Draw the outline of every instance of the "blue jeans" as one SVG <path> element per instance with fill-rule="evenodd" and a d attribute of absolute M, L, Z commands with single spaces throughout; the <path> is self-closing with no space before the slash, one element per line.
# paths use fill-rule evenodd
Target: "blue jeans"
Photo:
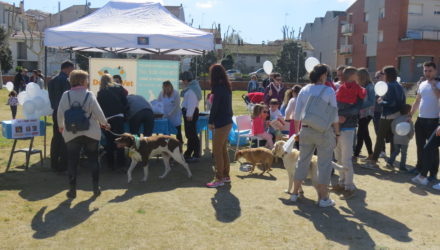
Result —
<path fill-rule="evenodd" d="M 401 157 L 400 166 L 401 168 L 405 168 L 406 166 L 406 161 L 407 155 L 408 145 L 395 144 L 394 146 L 394 150 L 389 159 L 387 162 L 388 164 L 393 165 L 394 162 L 399 153 L 401 153 Z"/>

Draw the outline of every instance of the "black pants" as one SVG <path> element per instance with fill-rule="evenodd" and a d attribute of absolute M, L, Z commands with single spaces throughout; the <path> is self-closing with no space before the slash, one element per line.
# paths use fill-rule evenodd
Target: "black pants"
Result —
<path fill-rule="evenodd" d="M 193 119 L 191 121 L 187 121 L 186 116 L 186 109 L 182 109 L 183 116 L 184 120 L 184 126 L 185 132 L 187 139 L 187 149 L 184 154 L 184 158 L 189 158 L 193 157 L 198 158 L 200 157 L 200 141 L 198 136 L 196 127 L 198 118 L 199 116 L 199 111 L 197 107 L 194 111 L 193 115 Z"/>
<path fill-rule="evenodd" d="M 182 144 L 183 142 L 183 141 L 181 129 L 181 125 L 177 126 L 176 125 L 177 134 L 176 132 L 176 137 Z"/>
<path fill-rule="evenodd" d="M 51 142 L 51 149 L 50 153 L 51 161 L 51 168 L 54 170 L 59 171 L 63 171 L 67 169 L 68 158 L 67 153 L 67 149 L 66 144 L 62 135 L 59 131 L 58 123 L 57 118 L 57 110 L 54 110 L 53 115 L 53 136 Z"/>
<path fill-rule="evenodd" d="M 384 150 L 386 141 L 389 141 L 391 145 L 391 150 L 390 155 L 394 152 L 393 137 L 391 126 L 391 124 L 393 120 L 389 119 L 380 119 L 379 124 L 379 128 L 372 158 L 374 160 L 378 160 L 380 153 Z"/>
<path fill-rule="evenodd" d="M 77 171 L 77 167 L 79 163 L 81 149 L 84 149 L 85 154 L 86 152 L 88 162 L 91 168 L 92 173 L 92 177 L 93 187 L 97 187 L 99 184 L 99 176 L 98 153 L 98 145 L 99 141 L 93 139 L 86 136 L 80 136 L 68 142 L 67 143 L 67 150 L 69 158 L 68 166 L 69 182 L 71 188 L 75 188 L 76 186 Z"/>
<path fill-rule="evenodd" d="M 116 154 L 116 159 L 117 167 L 119 168 L 124 167 L 125 163 L 125 159 L 124 150 L 123 148 L 117 148 L 116 144 L 115 143 L 116 136 L 105 130 L 102 130 L 105 136 L 106 140 L 105 148 L 108 165 L 111 169 L 115 169 L 114 159 L 115 157 L 115 152 Z M 111 129 L 111 131 L 118 134 L 122 134 L 124 131 L 123 127 L 124 125 L 124 118 L 122 117 L 114 117 L 107 121 L 110 125 Z"/>
<path fill-rule="evenodd" d="M 431 176 L 436 176 L 438 172 L 439 162 L 439 151 L 437 143 L 431 143 L 431 145 L 424 150 L 424 146 L 430 136 L 437 127 L 438 125 L 438 118 L 431 119 L 418 117 L 415 126 L 415 133 L 417 149 L 417 162 L 416 166 L 417 170 L 423 174 L 423 169 L 427 169 L 425 176 L 429 171 Z"/>
<path fill-rule="evenodd" d="M 366 147 L 369 155 L 373 154 L 372 146 L 372 142 L 369 133 L 368 125 L 372 119 L 371 115 L 363 118 L 359 119 L 358 124 L 357 138 L 357 142 L 354 153 L 354 156 L 359 156 L 361 150 L 364 142 L 365 142 Z"/>
<path fill-rule="evenodd" d="M 16 118 L 17 110 L 17 106 L 10 106 L 11 111 L 12 115 L 12 119 L 15 119 Z"/>
<path fill-rule="evenodd" d="M 142 124 L 143 126 L 143 135 L 146 136 L 151 136 L 153 131 L 154 123 L 154 118 L 153 111 L 150 109 L 143 109 L 135 114 L 129 121 L 130 129 L 130 133 L 133 134 L 139 134 L 139 131 Z"/>

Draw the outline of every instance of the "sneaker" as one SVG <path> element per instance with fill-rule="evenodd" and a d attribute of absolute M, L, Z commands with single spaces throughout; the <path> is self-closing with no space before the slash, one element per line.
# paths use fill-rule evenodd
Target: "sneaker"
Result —
<path fill-rule="evenodd" d="M 74 189 L 70 189 L 66 194 L 66 196 L 70 199 L 75 199 L 76 197 L 76 190 Z"/>
<path fill-rule="evenodd" d="M 332 199 L 328 198 L 325 200 L 321 199 L 319 202 L 319 207 L 324 207 L 322 208 L 326 207 L 335 206 L 335 202 Z"/>
<path fill-rule="evenodd" d="M 429 182 L 438 182 L 439 180 L 434 176 L 429 176 L 428 179 Z"/>
<path fill-rule="evenodd" d="M 291 203 L 292 202 L 296 202 L 298 200 L 299 196 L 299 194 L 292 194 L 290 198 Z"/>
<path fill-rule="evenodd" d="M 408 169 L 405 167 L 400 167 L 399 170 L 403 172 L 408 172 Z"/>
<path fill-rule="evenodd" d="M 388 162 L 387 162 L 385 167 L 391 170 L 394 170 L 394 168 L 393 164 L 391 164 Z"/>
<path fill-rule="evenodd" d="M 215 180 L 213 181 L 208 183 L 205 185 L 209 188 L 216 188 L 222 186 L 224 186 L 224 182 L 223 181 Z"/>
<path fill-rule="evenodd" d="M 340 197 L 341 200 L 347 200 L 353 198 L 355 194 L 355 190 L 344 190 L 341 196 Z"/>
<path fill-rule="evenodd" d="M 360 165 L 362 168 L 371 169 L 378 169 L 377 162 L 375 161 L 370 160 L 368 161 L 364 164 Z"/>
<path fill-rule="evenodd" d="M 225 183 L 230 183 L 231 182 L 231 178 L 230 177 L 226 177 L 221 180 Z"/>
<path fill-rule="evenodd" d="M 331 188 L 330 192 L 339 193 L 343 192 L 344 190 L 344 186 L 339 184 L 336 185 Z"/>
<path fill-rule="evenodd" d="M 419 173 L 416 167 L 414 168 L 413 168 L 407 172 L 411 173 L 409 174 L 419 174 Z"/>
<path fill-rule="evenodd" d="M 440 190 L 440 183 L 438 183 L 434 185 L 431 187 L 436 190 Z"/>
<path fill-rule="evenodd" d="M 429 181 L 428 180 L 427 178 L 421 178 L 421 175 L 420 174 L 416 176 L 411 179 L 411 181 L 417 184 L 419 184 L 425 186 L 427 185 Z"/>
<path fill-rule="evenodd" d="M 379 156 L 381 158 L 386 158 L 387 156 L 385 152 L 381 152 Z"/>

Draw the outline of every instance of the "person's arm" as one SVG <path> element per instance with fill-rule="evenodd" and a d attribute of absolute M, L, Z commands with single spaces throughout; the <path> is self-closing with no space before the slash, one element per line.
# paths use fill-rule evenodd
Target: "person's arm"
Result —
<path fill-rule="evenodd" d="M 440 91 L 437 87 L 437 81 L 435 80 L 431 80 L 433 81 L 429 81 L 429 82 L 431 85 L 432 90 L 434 94 L 437 98 L 438 99 L 440 99 Z"/>
<path fill-rule="evenodd" d="M 90 105 L 91 112 L 93 117 L 102 125 L 107 126 L 108 124 L 108 123 L 104 114 L 95 96 L 92 92 L 87 92 L 89 93 Z"/>
<path fill-rule="evenodd" d="M 197 107 L 198 102 L 197 97 L 193 91 L 192 90 L 188 90 L 185 94 L 185 98 L 187 98 L 187 104 L 188 106 L 186 112 L 186 117 L 191 119 L 189 120 L 192 120 L 193 115 L 196 107 Z"/>
<path fill-rule="evenodd" d="M 414 125 L 412 121 L 409 121 L 409 122 L 411 126 L 409 127 L 411 127 L 410 131 L 408 135 L 410 140 L 413 138 L 415 133 L 414 129 Z"/>
<path fill-rule="evenodd" d="M 410 113 L 411 117 L 412 117 L 419 108 L 421 100 L 421 95 L 418 93 L 416 97 L 416 99 L 413 105 L 412 106 Z"/>
<path fill-rule="evenodd" d="M 375 101 L 375 95 L 374 90 L 371 84 L 370 83 L 371 87 L 369 85 L 366 89 L 366 96 L 362 105 L 361 109 L 364 109 L 373 106 Z"/>
<path fill-rule="evenodd" d="M 223 95 L 224 94 L 219 91 L 216 91 L 214 95 L 213 101 L 212 104 L 210 111 L 210 114 L 208 124 L 214 124 L 214 120 L 216 117 L 218 111 L 220 107 L 220 103 Z"/>
<path fill-rule="evenodd" d="M 59 105 L 57 108 L 57 119 L 58 125 L 60 132 L 64 129 L 64 113 L 68 108 L 68 103 L 67 94 L 63 94 L 60 101 Z"/>
<path fill-rule="evenodd" d="M 292 115 L 296 105 L 295 104 L 295 98 L 294 96 L 291 100 L 290 99 L 286 108 L 285 115 L 285 120 L 290 120 L 292 119 Z"/>

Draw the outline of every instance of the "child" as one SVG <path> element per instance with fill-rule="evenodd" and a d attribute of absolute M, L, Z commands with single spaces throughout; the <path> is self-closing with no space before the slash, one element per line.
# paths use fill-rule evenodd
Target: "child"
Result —
<path fill-rule="evenodd" d="M 252 134 L 261 138 L 265 140 L 266 140 L 266 146 L 267 148 L 272 149 L 273 145 L 273 141 L 272 136 L 271 134 L 265 131 L 266 118 L 268 117 L 268 112 L 265 106 L 264 105 L 256 104 L 254 108 L 252 118 Z"/>
<path fill-rule="evenodd" d="M 295 131 L 294 121 L 293 116 L 294 118 L 294 112 L 297 100 L 297 97 L 301 89 L 301 86 L 299 85 L 295 85 L 292 89 L 292 97 L 289 101 L 286 109 L 285 120 L 290 122 L 289 137 L 296 133 L 298 131 Z"/>
<path fill-rule="evenodd" d="M 393 135 L 394 150 L 392 154 L 387 162 L 387 167 L 393 169 L 393 164 L 398 154 L 401 153 L 400 171 L 409 171 L 406 167 L 406 162 L 407 152 L 409 141 L 413 138 L 414 134 L 414 126 L 412 120 L 411 122 L 411 117 L 410 113 L 411 109 L 411 105 L 407 104 L 404 104 L 400 111 L 401 116 L 393 120 L 391 127 Z M 410 131 L 406 136 L 401 136 L 396 133 L 396 126 L 402 122 L 408 122 L 411 126 Z"/>
<path fill-rule="evenodd" d="M 338 185 L 334 186 L 334 191 L 338 193 L 342 193 L 341 199 L 351 199 L 355 194 L 354 174 L 352 158 L 353 154 L 353 148 L 355 131 L 358 123 L 360 109 L 362 104 L 362 100 L 366 97 L 366 90 L 358 85 L 358 80 L 357 69 L 353 67 L 348 67 L 344 69 L 342 82 L 336 94 L 340 127 L 340 134 L 338 135 L 338 142 L 335 149 L 335 157 L 338 163 L 344 166 L 345 171 L 339 171 L 339 176 Z"/>
<path fill-rule="evenodd" d="M 18 101 L 17 94 L 14 90 L 9 93 L 9 97 L 8 101 L 6 105 L 9 105 L 12 113 L 12 118 L 15 119 L 16 117 Z"/>
<path fill-rule="evenodd" d="M 280 110 L 279 109 L 279 104 L 277 99 L 276 98 L 272 98 L 270 101 L 269 105 L 270 109 L 270 121 L 275 120 L 283 116 Z"/>

